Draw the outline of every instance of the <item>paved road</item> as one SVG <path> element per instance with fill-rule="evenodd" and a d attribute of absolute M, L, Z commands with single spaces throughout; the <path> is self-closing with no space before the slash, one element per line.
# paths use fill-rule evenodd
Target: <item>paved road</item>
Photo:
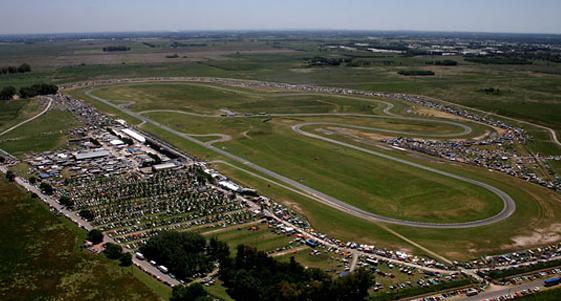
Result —
<path fill-rule="evenodd" d="M 485 291 L 475 296 L 470 297 L 466 297 L 460 300 L 473 301 L 482 301 L 495 298 L 506 295 L 513 295 L 522 291 L 537 288 L 544 289 L 543 283 L 544 279 L 539 279 L 533 281 L 524 283 L 517 285 L 504 287 Z"/>
<path fill-rule="evenodd" d="M 260 172 L 266 175 L 298 189 L 314 197 L 314 199 L 328 206 L 357 217 L 374 222 L 379 222 L 423 228 L 451 229 L 464 228 L 471 228 L 491 224 L 505 219 L 512 215 L 516 208 L 514 200 L 505 192 L 491 185 L 461 176 L 442 171 L 416 163 L 408 161 L 385 154 L 362 148 L 357 146 L 334 140 L 302 131 L 297 125 L 293 127 L 293 130 L 302 135 L 321 140 L 337 144 L 397 162 L 405 164 L 462 181 L 484 188 L 492 192 L 498 196 L 503 200 L 504 206 L 502 210 L 495 216 L 481 220 L 463 223 L 432 223 L 402 220 L 379 215 L 358 208 L 338 199 L 314 189 L 294 180 L 267 169 L 217 147 L 210 145 L 195 138 L 185 133 L 178 131 L 151 119 L 141 114 L 120 106 L 110 101 L 92 94 L 92 90 L 88 90 L 85 94 L 124 113 L 205 148 Z"/>

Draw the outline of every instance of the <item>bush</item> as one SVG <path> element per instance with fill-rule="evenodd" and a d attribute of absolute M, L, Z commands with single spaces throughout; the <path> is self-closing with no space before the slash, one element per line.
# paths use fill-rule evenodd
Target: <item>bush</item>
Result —
<path fill-rule="evenodd" d="M 11 170 L 8 170 L 5 175 L 6 179 L 11 182 L 13 182 L 15 180 L 16 176 Z"/>
<path fill-rule="evenodd" d="M 15 87 L 11 86 L 6 86 L 8 87 L 4 87 L 1 91 L 0 89 L 0 100 L 11 100 L 16 95 L 17 91 Z"/>
<path fill-rule="evenodd" d="M 74 203 L 68 196 L 67 196 L 64 195 L 59 198 L 59 203 L 64 206 L 69 208 L 73 207 Z"/>
<path fill-rule="evenodd" d="M 51 195 L 53 194 L 54 190 L 50 184 L 43 182 L 39 185 L 40 190 L 47 195 Z"/>
<path fill-rule="evenodd" d="M 104 236 L 102 232 L 100 230 L 96 229 L 91 229 L 87 234 L 86 239 L 94 244 L 98 244 L 102 242 L 103 242 Z"/>
<path fill-rule="evenodd" d="M 87 221 L 90 221 L 94 219 L 94 216 L 92 212 L 88 209 L 81 209 L 78 214 Z"/>
<path fill-rule="evenodd" d="M 119 259 L 120 262 L 120 266 L 126 267 L 131 266 L 133 262 L 132 261 L 132 255 L 129 253 L 123 253 Z"/>
<path fill-rule="evenodd" d="M 207 298 L 208 294 L 201 283 L 195 283 L 188 286 L 177 286 L 173 288 L 172 295 L 170 298 L 170 301 L 180 301 L 205 300 L 202 298 Z"/>
<path fill-rule="evenodd" d="M 105 247 L 105 250 L 103 251 L 107 258 L 115 260 L 118 259 L 120 259 L 122 255 L 122 247 L 119 245 L 111 243 L 106 243 L 104 247 Z"/>

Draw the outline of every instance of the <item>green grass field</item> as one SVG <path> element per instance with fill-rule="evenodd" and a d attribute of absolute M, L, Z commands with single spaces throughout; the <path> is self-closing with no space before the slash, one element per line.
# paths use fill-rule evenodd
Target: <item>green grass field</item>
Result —
<path fill-rule="evenodd" d="M 273 251 L 280 247 L 286 246 L 292 240 L 291 238 L 273 233 L 267 226 L 267 224 L 254 224 L 256 225 L 246 226 L 242 225 L 201 233 L 208 238 L 213 237 L 221 241 L 225 242 L 230 246 L 231 252 L 235 254 L 236 248 L 237 246 L 242 244 L 254 247 L 262 251 Z"/>
<path fill-rule="evenodd" d="M 34 120 L 19 127 L 8 133 L 0 138 L 0 147 L 10 153 L 17 156 L 22 156 L 27 153 L 32 152 L 39 152 L 57 149 L 67 143 L 68 139 L 66 132 L 79 124 L 78 120 L 70 112 L 57 109 L 51 109 L 45 114 Z"/>
<path fill-rule="evenodd" d="M 2 300 L 157 300 L 158 296 L 134 277 L 130 268 L 121 268 L 115 261 L 111 261 L 100 255 L 95 255 L 81 249 L 80 246 L 85 236 L 85 232 L 79 229 L 64 218 L 53 215 L 38 199 L 33 199 L 13 184 L 1 180 L 0 185 L 0 225 L 4 230 L 0 235 L 0 295 Z"/>
<path fill-rule="evenodd" d="M 561 289 L 559 288 L 555 288 L 557 289 L 552 289 L 540 292 L 540 293 L 533 295 L 523 297 L 518 300 L 525 301 L 555 301 L 560 300 L 561 296 Z"/>

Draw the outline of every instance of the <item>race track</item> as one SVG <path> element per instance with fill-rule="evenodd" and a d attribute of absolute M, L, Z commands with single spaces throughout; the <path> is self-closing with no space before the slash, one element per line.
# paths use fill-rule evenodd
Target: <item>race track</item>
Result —
<path fill-rule="evenodd" d="M 159 112 L 166 112 L 183 114 L 201 117 L 220 117 L 222 116 L 187 112 L 179 110 L 154 110 L 139 112 L 134 112 L 124 106 L 115 104 L 111 101 L 92 94 L 92 90 L 87 90 L 86 95 L 118 110 L 143 122 L 148 123 L 160 129 L 205 148 L 299 190 L 305 193 L 315 200 L 323 204 L 359 218 L 374 222 L 379 222 L 421 228 L 450 229 L 473 228 L 488 225 L 502 221 L 511 216 L 516 211 L 516 204 L 510 195 L 498 188 L 483 182 L 459 175 L 447 172 L 380 152 L 310 133 L 303 130 L 304 126 L 327 124 L 353 128 L 399 134 L 412 134 L 408 132 L 335 123 L 327 123 L 315 122 L 301 123 L 291 127 L 294 132 L 303 136 L 341 146 L 398 163 L 403 164 L 480 187 L 489 191 L 501 199 L 503 203 L 503 208 L 498 214 L 484 219 L 460 223 L 436 223 L 405 220 L 388 217 L 363 210 L 322 192 L 263 167 L 222 149 L 212 145 L 213 141 L 205 142 L 196 139 L 195 135 L 181 132 L 151 119 L 143 114 Z M 390 112 L 394 105 L 386 101 L 371 100 L 387 104 L 383 111 L 385 116 L 376 115 L 345 113 L 315 113 L 293 114 L 267 114 L 271 117 L 302 117 L 325 116 L 338 116 L 395 119 L 418 121 L 427 121 L 457 126 L 461 128 L 462 132 L 445 134 L 435 133 L 427 133 L 427 135 L 438 137 L 454 137 L 471 134 L 472 130 L 469 126 L 457 122 L 424 118 L 399 116 Z M 222 133 L 209 133 L 204 136 L 222 136 Z M 238 116 L 234 118 L 252 118 L 264 116 Z"/>

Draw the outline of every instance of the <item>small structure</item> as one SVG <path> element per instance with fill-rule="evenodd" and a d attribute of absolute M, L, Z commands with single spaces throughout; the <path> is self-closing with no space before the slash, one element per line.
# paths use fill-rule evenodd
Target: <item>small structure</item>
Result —
<path fill-rule="evenodd" d="M 124 145 L 124 142 L 122 140 L 118 139 L 113 139 L 115 140 L 111 140 L 110 143 L 111 145 L 115 146 L 119 146 Z"/>
<path fill-rule="evenodd" d="M 152 166 L 152 170 L 155 172 L 164 170 L 171 169 L 176 167 L 178 166 L 174 163 L 172 162 L 166 162 L 168 163 L 157 164 Z"/>
<path fill-rule="evenodd" d="M 103 149 L 98 149 L 93 151 L 83 152 L 77 153 L 74 155 L 76 160 L 82 160 L 99 158 L 108 156 L 110 154 L 107 150 Z"/>
<path fill-rule="evenodd" d="M 146 142 L 146 138 L 142 135 L 131 129 L 127 128 L 125 129 L 123 129 L 122 132 L 139 142 L 144 143 Z"/>
<path fill-rule="evenodd" d="M 241 188 L 241 187 L 234 183 L 229 181 L 220 181 L 219 180 L 218 185 L 225 189 L 235 192 L 238 192 Z"/>

